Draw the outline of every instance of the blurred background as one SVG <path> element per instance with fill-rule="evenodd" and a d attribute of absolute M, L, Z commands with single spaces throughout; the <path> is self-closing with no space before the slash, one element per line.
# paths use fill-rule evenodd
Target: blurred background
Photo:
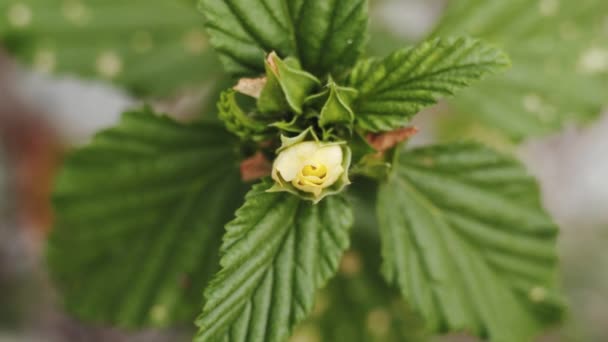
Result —
<path fill-rule="evenodd" d="M 201 15 L 195 10 L 195 1 L 119 0 L 0 0 L 0 341 L 177 341 L 190 339 L 188 329 L 128 332 L 80 322 L 62 311 L 59 297 L 49 280 L 43 257 L 45 239 L 52 226 L 50 199 L 53 177 L 66 150 L 87 142 L 95 131 L 114 125 L 123 110 L 147 103 L 182 120 L 214 115 L 217 93 L 234 82 L 221 73 L 221 67 L 208 45 Z M 604 114 L 608 100 L 608 3 L 604 0 L 521 0 L 499 1 L 471 0 L 371 0 L 370 54 L 381 55 L 429 36 L 465 33 L 486 39 L 507 50 L 512 57 L 514 67 L 506 75 L 488 80 L 460 95 L 457 101 L 446 101 L 418 116 L 415 123 L 421 130 L 412 145 L 460 139 L 477 139 L 518 157 L 541 182 L 544 204 L 562 228 L 559 244 L 563 282 L 570 308 L 565 325 L 550 332 L 542 341 L 608 341 L 608 188 L 608 114 Z M 336 341 L 422 341 L 429 338 L 397 296 L 383 286 L 377 275 L 378 253 L 371 228 L 362 227 L 355 239 L 353 250 L 344 257 L 339 277 L 320 295 L 314 317 L 297 330 L 294 342 Z M 469 341 L 466 336 L 450 336 L 436 340 Z"/>

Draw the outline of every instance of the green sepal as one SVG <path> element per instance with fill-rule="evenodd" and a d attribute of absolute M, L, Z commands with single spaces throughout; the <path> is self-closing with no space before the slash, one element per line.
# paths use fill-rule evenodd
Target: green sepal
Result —
<path fill-rule="evenodd" d="M 320 86 L 320 82 L 315 76 L 302 70 L 301 66 L 298 60 L 294 58 L 288 58 L 281 60 L 276 53 L 272 52 L 268 56 L 265 63 L 267 82 L 258 100 L 258 109 L 263 113 L 279 113 L 291 111 L 301 115 L 303 111 L 303 104 L 314 88 Z"/>
<path fill-rule="evenodd" d="M 299 135 L 294 137 L 281 136 L 282 145 L 276 152 L 277 155 L 288 148 L 302 142 L 314 140 L 322 146 L 328 146 L 337 145 L 341 147 L 343 155 L 342 166 L 344 171 L 341 177 L 331 186 L 324 189 L 320 196 L 314 196 L 313 194 L 304 192 L 296 188 L 290 182 L 284 181 L 278 174 L 279 182 L 275 182 L 273 186 L 266 191 L 271 192 L 288 192 L 297 196 L 305 200 L 309 200 L 316 204 L 328 196 L 337 194 L 342 192 L 346 186 L 351 184 L 349 177 L 349 170 L 352 159 L 352 152 L 345 141 L 331 142 L 321 142 L 311 126 Z M 274 166 L 273 173 L 274 175 Z"/>
<path fill-rule="evenodd" d="M 299 116 L 294 116 L 291 121 L 279 121 L 271 124 L 270 126 L 274 127 L 280 130 L 280 131 L 294 133 L 300 133 L 302 130 L 298 127 L 297 123 Z"/>
<path fill-rule="evenodd" d="M 358 91 L 354 88 L 342 87 L 336 84 L 330 76 L 328 87 L 328 97 L 321 111 L 319 122 L 320 127 L 326 128 L 331 125 L 347 125 L 351 130 L 355 117 L 353 110 L 351 109 L 351 105 L 358 95 Z"/>
<path fill-rule="evenodd" d="M 285 120 L 274 122 L 269 125 L 283 132 L 290 133 L 294 133 L 299 134 L 308 129 L 311 119 L 319 117 L 319 113 L 313 109 L 307 108 L 302 115 L 296 115 L 292 117 L 290 121 Z"/>
<path fill-rule="evenodd" d="M 294 145 L 302 142 L 311 140 L 310 138 L 316 142 L 321 143 L 321 142 L 314 130 L 313 127 L 309 127 L 296 136 L 294 137 L 290 137 L 283 135 L 280 136 L 281 142 L 281 146 L 277 149 L 276 153 L 277 155 L 281 152 L 290 147 Z M 329 142 L 326 146 L 330 144 Z"/>
<path fill-rule="evenodd" d="M 229 131 L 244 140 L 252 140 L 258 142 L 267 139 L 268 124 L 257 120 L 245 113 L 236 101 L 236 92 L 231 89 L 223 92 L 218 103 L 219 118 L 223 121 L 228 131 Z"/>

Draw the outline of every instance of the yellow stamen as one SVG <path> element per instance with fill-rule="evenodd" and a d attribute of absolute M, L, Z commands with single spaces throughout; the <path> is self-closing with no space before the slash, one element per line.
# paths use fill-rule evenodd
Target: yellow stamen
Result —
<path fill-rule="evenodd" d="M 302 174 L 307 177 L 312 176 L 322 178 L 326 177 L 327 173 L 327 167 L 324 165 L 306 165 L 302 170 Z"/>

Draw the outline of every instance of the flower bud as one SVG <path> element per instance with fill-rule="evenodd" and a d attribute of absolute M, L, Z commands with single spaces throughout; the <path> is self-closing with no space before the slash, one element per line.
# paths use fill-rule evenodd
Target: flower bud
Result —
<path fill-rule="evenodd" d="M 350 183 L 348 176 L 348 168 L 350 164 L 350 149 L 342 143 L 325 143 L 317 141 L 305 141 L 295 142 L 293 140 L 281 149 L 273 164 L 272 177 L 277 184 L 270 191 L 288 191 L 299 195 L 304 198 L 317 202 L 327 195 L 339 192 Z"/>

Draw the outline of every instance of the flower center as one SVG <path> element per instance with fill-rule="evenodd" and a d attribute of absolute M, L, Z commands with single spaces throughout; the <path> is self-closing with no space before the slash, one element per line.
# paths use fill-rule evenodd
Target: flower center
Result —
<path fill-rule="evenodd" d="M 326 165 L 306 165 L 300 172 L 298 179 L 298 183 L 301 185 L 322 185 L 324 182 L 328 172 Z"/>
<path fill-rule="evenodd" d="M 306 165 L 302 170 L 302 174 L 305 176 L 313 176 L 321 178 L 324 178 L 327 174 L 327 167 L 324 165 L 318 165 L 320 166 L 314 165 Z"/>

